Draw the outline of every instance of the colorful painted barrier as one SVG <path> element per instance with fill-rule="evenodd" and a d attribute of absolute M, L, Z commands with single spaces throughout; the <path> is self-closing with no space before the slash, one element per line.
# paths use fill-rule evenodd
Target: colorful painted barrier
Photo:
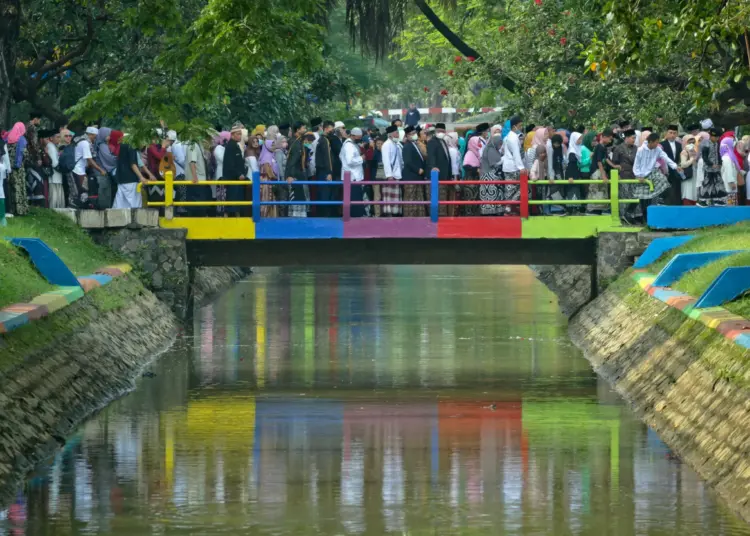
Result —
<path fill-rule="evenodd" d="M 76 278 L 80 286 L 60 286 L 49 292 L 40 295 L 26 303 L 13 304 L 0 309 L 0 333 L 7 333 L 33 321 L 47 316 L 52 313 L 61 309 L 79 299 L 95 288 L 106 285 L 115 278 L 131 271 L 131 266 L 125 264 L 104 267 L 93 274 Z"/>
<path fill-rule="evenodd" d="M 696 308 L 698 299 L 667 287 L 653 286 L 657 276 L 641 269 L 636 269 L 633 273 L 633 278 L 643 290 L 653 297 L 672 307 L 681 311 L 690 318 L 700 322 L 709 327 L 717 330 L 728 339 L 745 348 L 750 350 L 750 321 L 721 307 Z"/>

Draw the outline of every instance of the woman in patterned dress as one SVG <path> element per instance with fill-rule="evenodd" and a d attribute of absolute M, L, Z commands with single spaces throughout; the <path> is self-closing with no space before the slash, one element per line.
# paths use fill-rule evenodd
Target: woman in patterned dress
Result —
<path fill-rule="evenodd" d="M 496 181 L 505 179 L 502 170 L 502 136 L 499 134 L 490 139 L 488 143 L 483 149 L 481 163 L 481 181 Z M 489 185 L 479 185 L 479 197 L 481 201 L 500 201 L 504 200 L 504 185 L 487 184 Z M 496 216 L 505 214 L 506 210 L 504 205 L 496 204 L 480 204 L 480 213 L 483 215 Z"/>
<path fill-rule="evenodd" d="M 25 137 L 26 127 L 22 122 L 16 122 L 8 134 L 6 148 L 10 160 L 12 169 L 8 181 L 9 193 L 7 210 L 18 217 L 28 213 L 28 200 L 26 184 L 26 175 L 25 166 L 27 142 Z"/>

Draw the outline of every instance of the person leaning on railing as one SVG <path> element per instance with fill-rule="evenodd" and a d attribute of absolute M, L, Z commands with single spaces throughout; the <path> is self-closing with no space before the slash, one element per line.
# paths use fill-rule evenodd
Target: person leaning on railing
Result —
<path fill-rule="evenodd" d="M 139 181 L 145 188 L 149 180 L 157 180 L 144 164 L 138 151 L 133 148 L 127 143 L 120 143 L 117 165 L 117 171 L 115 175 L 118 185 L 113 208 L 118 209 L 142 208 L 142 194 L 136 190 Z"/>

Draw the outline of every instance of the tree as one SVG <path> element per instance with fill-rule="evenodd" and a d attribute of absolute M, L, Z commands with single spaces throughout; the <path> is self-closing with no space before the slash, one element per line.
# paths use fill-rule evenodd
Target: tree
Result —
<path fill-rule="evenodd" d="M 462 101 L 456 105 L 466 105 L 485 97 L 488 91 L 494 91 L 500 104 L 512 112 L 521 112 L 527 121 L 572 125 L 581 122 L 602 126 L 620 118 L 630 118 L 651 122 L 661 118 L 664 123 L 684 118 L 694 105 L 690 97 L 684 90 L 686 84 L 672 76 L 674 70 L 655 65 L 638 73 L 612 70 L 600 62 L 592 69 L 592 62 L 588 60 L 588 49 L 606 27 L 605 18 L 587 2 L 577 0 L 480 3 L 470 0 L 457 0 L 456 8 L 436 7 L 439 17 L 452 26 L 460 28 L 465 39 L 478 44 L 481 62 L 459 54 L 420 16 L 409 17 L 403 33 L 398 40 L 402 57 L 416 61 L 418 65 L 439 70 L 443 77 L 441 82 L 447 91 Z M 508 91 L 498 79 L 498 73 L 513 79 L 523 91 Z"/>
<path fill-rule="evenodd" d="M 646 77 L 653 78 L 686 92 L 690 97 L 695 111 L 705 111 L 711 114 L 715 122 L 726 127 L 750 123 L 750 38 L 747 33 L 750 20 L 750 2 L 746 0 L 706 0 L 699 2 L 680 0 L 670 0 L 662 2 L 601 2 L 604 27 L 587 48 L 587 62 L 600 72 L 603 63 L 607 71 L 640 78 Z"/>

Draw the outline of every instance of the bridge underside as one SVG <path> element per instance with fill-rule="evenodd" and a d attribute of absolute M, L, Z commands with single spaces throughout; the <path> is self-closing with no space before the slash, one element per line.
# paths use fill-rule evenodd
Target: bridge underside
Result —
<path fill-rule="evenodd" d="M 574 239 L 492 239 L 470 238 L 462 239 L 410 238 L 322 239 L 191 240 L 187 242 L 188 261 L 197 266 L 301 266 L 324 265 L 404 265 L 415 264 L 438 265 L 456 264 L 473 265 L 527 265 L 531 264 L 594 265 L 596 258 L 596 238 Z"/>

